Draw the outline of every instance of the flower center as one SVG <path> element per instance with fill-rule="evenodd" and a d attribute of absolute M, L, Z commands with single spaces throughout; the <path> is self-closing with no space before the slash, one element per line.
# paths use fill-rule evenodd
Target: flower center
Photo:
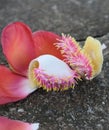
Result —
<path fill-rule="evenodd" d="M 61 90 L 65 90 L 71 87 L 75 87 L 74 86 L 76 82 L 75 78 L 79 78 L 75 71 L 70 69 L 68 65 L 66 63 L 59 59 L 51 55 L 43 55 L 41 56 L 40 56 L 32 61 L 31 62 L 29 68 L 28 76 L 31 83 L 33 87 L 36 87 L 41 88 L 41 87 L 46 90 L 48 91 L 52 90 L 56 91 Z"/>

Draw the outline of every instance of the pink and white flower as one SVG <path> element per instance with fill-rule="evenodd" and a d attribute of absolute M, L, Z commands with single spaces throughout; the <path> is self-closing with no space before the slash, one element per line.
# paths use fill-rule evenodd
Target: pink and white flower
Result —
<path fill-rule="evenodd" d="M 29 65 L 33 59 L 34 59 L 41 55 L 48 54 L 53 55 L 62 59 L 62 55 L 61 55 L 60 51 L 57 51 L 56 47 L 52 44 L 58 40 L 55 39 L 59 38 L 58 39 L 61 37 L 51 32 L 43 31 L 39 31 L 32 33 L 31 29 L 28 26 L 21 22 L 15 22 L 8 25 L 3 29 L 1 37 L 1 43 L 3 51 L 4 54 L 9 64 L 9 68 L 5 67 L 7 66 L 0 65 L 0 104 L 6 104 L 4 103 L 14 102 L 22 99 L 26 97 L 38 88 L 38 86 L 31 86 L 31 83 L 29 79 L 28 78 L 28 73 Z"/>
<path fill-rule="evenodd" d="M 85 44 L 82 49 L 73 37 L 69 36 L 62 35 L 61 37 L 54 33 L 46 31 L 39 31 L 32 33 L 31 29 L 28 26 L 21 22 L 15 22 L 8 25 L 3 29 L 1 37 L 1 43 L 4 54 L 9 64 L 9 68 L 3 65 L 0 65 L 0 104 L 4 104 L 17 101 L 22 99 L 26 97 L 37 89 L 42 87 L 44 89 L 48 91 L 55 90 L 53 91 L 66 90 L 69 88 L 74 88 L 75 84 L 76 84 L 78 79 L 85 78 L 89 80 L 93 78 L 98 75 L 101 71 L 103 62 L 103 57 L 101 43 L 97 40 L 91 37 L 88 37 L 85 42 Z M 37 130 L 38 128 L 38 124 L 31 124 L 19 121 L 11 120 L 4 117 L 0 117 L 0 130 Z"/>
<path fill-rule="evenodd" d="M 15 22 L 8 25 L 3 29 L 1 37 L 1 43 L 4 54 L 9 64 L 9 68 L 8 68 L 0 64 L 0 104 L 3 104 L 20 100 L 26 97 L 38 88 L 42 87 L 44 89 L 48 91 L 52 90 L 57 91 L 62 90 L 66 90 L 71 87 L 72 88 L 74 87 L 78 79 L 85 77 L 87 79 L 91 79 L 100 73 L 101 71 L 103 61 L 102 50 L 100 42 L 96 40 L 91 37 L 87 38 L 87 39 L 83 48 L 82 49 L 73 37 L 63 35 L 61 37 L 54 33 L 46 31 L 37 31 L 33 33 L 28 26 L 21 22 Z M 97 63 L 96 58 L 99 58 L 100 64 Z"/>
<path fill-rule="evenodd" d="M 9 68 L 6 67 L 2 65 L 0 65 L 0 74 L 1 72 L 0 79 L 0 104 L 3 104 L 20 100 L 26 97 L 38 88 L 42 87 L 48 91 L 51 90 L 65 90 L 69 88 L 74 86 L 76 82 L 75 78 L 79 78 L 78 74 L 76 74 L 75 70 L 73 70 L 63 61 L 62 61 L 64 58 L 60 51 L 55 47 L 54 43 L 56 43 L 56 41 L 62 38 L 54 33 L 46 31 L 39 31 L 32 33 L 31 29 L 28 26 L 21 22 L 15 22 L 8 25 L 3 29 L 1 37 L 1 43 L 3 51 L 3 52 L 9 64 Z"/>

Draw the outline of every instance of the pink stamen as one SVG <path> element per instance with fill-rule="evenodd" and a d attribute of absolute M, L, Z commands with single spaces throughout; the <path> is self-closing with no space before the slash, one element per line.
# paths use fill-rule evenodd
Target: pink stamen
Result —
<path fill-rule="evenodd" d="M 86 79 L 91 79 L 92 75 L 93 68 L 91 63 L 87 55 L 85 54 L 84 53 L 77 42 L 70 36 L 68 36 L 62 35 L 62 39 L 58 41 L 60 42 L 56 43 L 55 42 L 55 46 L 59 49 L 62 49 L 60 50 L 64 57 L 65 57 L 64 61 L 70 65 L 71 67 L 72 68 L 76 70 L 77 72 L 78 73 L 82 75 L 82 76 L 84 75 Z"/>
<path fill-rule="evenodd" d="M 39 87 L 42 87 L 46 89 L 47 91 L 52 90 L 58 91 L 59 90 L 65 90 L 69 88 L 74 86 L 76 82 L 76 80 L 74 79 L 78 78 L 78 77 L 75 72 L 76 71 L 73 72 L 72 70 L 72 77 L 62 78 L 56 78 L 58 77 L 51 75 L 53 76 L 48 75 L 45 73 L 44 72 L 44 71 L 39 68 L 35 68 L 34 71 L 35 78 L 37 82 L 37 85 L 38 83 Z"/>

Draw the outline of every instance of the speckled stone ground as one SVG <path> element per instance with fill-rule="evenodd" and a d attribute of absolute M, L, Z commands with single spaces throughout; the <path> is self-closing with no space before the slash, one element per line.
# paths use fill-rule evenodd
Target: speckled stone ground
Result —
<path fill-rule="evenodd" d="M 19 1 L 11 0 L 0 0 L 0 33 L 5 25 L 10 22 L 17 21 L 23 21 L 31 27 L 33 31 L 42 29 L 47 30 L 53 31 L 59 34 L 64 33 L 70 34 L 80 41 L 80 45 L 88 35 L 94 36 L 95 37 L 105 44 L 107 48 L 103 51 L 104 57 L 104 62 L 103 69 L 99 76 L 91 81 L 85 81 L 81 82 L 76 86 L 74 90 L 71 89 L 67 91 L 61 92 L 48 92 L 48 93 L 41 89 L 38 90 L 23 100 L 18 102 L 0 106 L 0 115 L 6 116 L 13 119 L 18 119 L 23 121 L 34 122 L 39 122 L 40 126 L 39 130 L 109 130 L 109 0 L 17 0 Z M 2 53 L 1 46 L 0 48 L 0 63 L 6 64 L 5 58 Z"/>

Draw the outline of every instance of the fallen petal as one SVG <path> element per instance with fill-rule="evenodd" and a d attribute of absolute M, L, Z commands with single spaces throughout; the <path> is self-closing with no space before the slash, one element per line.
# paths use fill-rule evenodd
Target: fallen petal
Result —
<path fill-rule="evenodd" d="M 17 75 L 12 72 L 7 68 L 4 66 L 0 65 L 0 104 L 5 104 L 10 102 L 14 102 L 22 99 L 26 97 L 31 93 L 36 90 L 36 88 L 32 88 L 30 84 L 28 79 L 19 75 Z"/>
<path fill-rule="evenodd" d="M 39 126 L 39 123 L 30 123 L 32 124 L 24 122 L 16 120 L 12 120 L 5 117 L 2 117 L 1 115 L 0 120 L 0 130 L 38 130 Z"/>
<path fill-rule="evenodd" d="M 35 53 L 33 41 L 32 37 L 32 33 L 29 27 L 23 23 L 21 22 L 16 22 L 12 23 L 8 25 L 3 29 L 2 33 L 1 40 L 3 50 L 3 54 L 4 53 L 6 57 L 8 62 L 11 66 L 14 71 L 23 75 L 26 75 L 27 73 L 28 66 L 31 60 L 35 58 Z"/>
<path fill-rule="evenodd" d="M 29 71 L 28 75 L 31 83 L 32 81 L 34 86 L 35 85 L 36 85 L 45 89 L 48 91 L 52 90 L 56 91 L 61 90 L 65 90 L 71 87 L 75 87 L 74 86 L 76 82 L 76 78 L 78 79 L 79 78 L 76 74 L 74 70 L 71 70 L 69 66 L 66 63 L 59 59 L 51 55 L 43 55 L 41 56 L 40 56 L 32 61 L 29 66 Z"/>
<path fill-rule="evenodd" d="M 37 57 L 41 55 L 48 54 L 50 54 L 56 56 L 58 58 L 63 59 L 63 57 L 60 52 L 55 46 L 54 43 L 56 43 L 58 38 L 59 40 L 61 37 L 54 33 L 46 31 L 36 31 L 38 32 L 34 32 L 33 35 L 34 45 L 35 43 L 36 55 Z"/>
<path fill-rule="evenodd" d="M 103 63 L 103 59 L 102 46 L 100 42 L 96 39 L 94 39 L 94 38 L 89 36 L 86 40 L 85 43 L 84 48 L 83 46 L 84 53 L 86 53 L 89 57 L 92 63 L 93 67 L 93 73 L 92 78 L 93 78 L 98 75 L 101 71 Z"/>

